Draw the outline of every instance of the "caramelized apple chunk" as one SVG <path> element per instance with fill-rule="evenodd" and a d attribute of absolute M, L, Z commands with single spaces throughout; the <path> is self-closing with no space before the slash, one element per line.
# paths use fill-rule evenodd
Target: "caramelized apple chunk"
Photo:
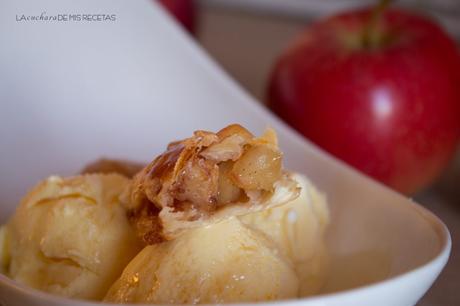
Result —
<path fill-rule="evenodd" d="M 264 190 L 269 191 L 273 189 L 274 183 L 282 176 L 281 154 L 278 150 L 274 150 L 268 146 L 262 145 L 250 146 L 244 154 L 234 165 L 230 172 L 230 176 L 235 185 L 243 189 L 250 190 Z"/>
<path fill-rule="evenodd" d="M 171 143 L 166 151 L 158 157 L 136 175 L 123 197 L 123 202 L 128 210 L 129 218 L 146 243 L 151 244 L 173 239 L 189 229 L 218 222 L 233 216 L 242 215 L 283 204 L 298 197 L 299 189 L 289 173 L 282 170 L 282 154 L 278 148 L 276 136 L 273 130 L 268 130 L 261 138 L 256 138 L 242 126 L 233 124 L 216 133 L 204 131 L 196 131 L 192 137 Z"/>
<path fill-rule="evenodd" d="M 243 195 L 243 190 L 234 184 L 234 183 L 230 176 L 230 171 L 232 170 L 234 163 L 231 161 L 226 161 L 219 164 L 219 171 L 218 194 L 218 204 L 223 205 L 233 202 L 238 201 Z"/>

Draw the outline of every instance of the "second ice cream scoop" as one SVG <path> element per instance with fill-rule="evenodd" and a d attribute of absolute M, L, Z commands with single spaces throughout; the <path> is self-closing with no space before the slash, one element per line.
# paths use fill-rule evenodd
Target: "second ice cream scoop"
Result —
<path fill-rule="evenodd" d="M 112 287 L 105 298 L 106 302 L 128 303 L 177 304 L 226 303 L 266 301 L 293 298 L 297 296 L 299 283 L 295 272 L 288 259 L 284 257 L 273 244 L 262 235 L 246 227 L 236 217 L 222 222 L 190 231 L 174 240 L 158 244 L 148 246 L 132 260 Z"/>

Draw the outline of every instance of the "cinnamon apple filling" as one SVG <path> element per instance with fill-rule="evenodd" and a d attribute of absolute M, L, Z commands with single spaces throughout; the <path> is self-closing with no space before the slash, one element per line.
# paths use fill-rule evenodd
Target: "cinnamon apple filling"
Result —
<path fill-rule="evenodd" d="M 121 200 L 128 209 L 128 216 L 138 233 L 146 243 L 151 244 L 173 239 L 187 230 L 220 221 L 232 216 L 241 215 L 283 204 L 298 197 L 299 189 L 296 183 L 282 167 L 282 154 L 278 147 L 276 133 L 269 128 L 262 137 L 256 138 L 242 126 L 234 124 L 215 133 L 204 131 L 196 131 L 192 137 L 170 144 L 165 152 L 159 156 L 135 176 L 132 183 Z"/>

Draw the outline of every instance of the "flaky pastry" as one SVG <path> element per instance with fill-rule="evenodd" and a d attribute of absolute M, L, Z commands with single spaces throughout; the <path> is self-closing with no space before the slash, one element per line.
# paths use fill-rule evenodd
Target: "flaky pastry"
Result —
<path fill-rule="evenodd" d="M 122 175 L 126 177 L 131 178 L 137 173 L 145 166 L 140 163 L 130 161 L 120 160 L 113 159 L 101 158 L 87 165 L 82 169 L 80 173 L 83 174 L 106 173 L 107 174 L 112 173 L 116 173 Z"/>
<path fill-rule="evenodd" d="M 233 124 L 215 133 L 204 131 L 196 131 L 192 137 L 169 144 L 166 151 L 156 158 L 133 178 L 132 182 L 121 198 L 122 202 L 128 210 L 128 217 L 138 233 L 148 245 L 174 239 L 187 230 L 221 221 L 232 216 L 243 215 L 283 204 L 296 198 L 300 189 L 290 174 L 282 169 L 282 154 L 279 149 L 275 132 L 269 128 L 261 138 L 256 138 L 242 126 Z"/>

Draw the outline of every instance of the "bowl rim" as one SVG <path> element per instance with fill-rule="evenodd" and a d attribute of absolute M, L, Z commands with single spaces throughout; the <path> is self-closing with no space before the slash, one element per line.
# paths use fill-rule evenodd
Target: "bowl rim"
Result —
<path fill-rule="evenodd" d="M 434 270 L 430 273 L 436 273 L 436 277 L 433 277 L 433 282 L 446 264 L 450 255 L 452 244 L 451 236 L 447 227 L 440 218 L 430 211 L 419 204 L 413 202 L 409 203 L 426 222 L 427 221 L 436 233 L 440 242 L 440 248 L 437 254 L 432 258 L 426 262 L 412 269 L 397 275 L 389 277 L 383 280 L 349 289 L 342 290 L 335 292 L 318 294 L 307 297 L 266 302 L 246 303 L 233 303 L 225 305 L 292 305 L 296 305 L 307 302 L 326 302 L 348 297 L 359 296 L 370 291 L 379 291 L 389 286 L 393 286 L 404 283 L 425 273 Z M 102 302 L 68 298 L 59 296 L 32 288 L 14 281 L 4 274 L 0 273 L 0 286 L 6 287 L 17 294 L 39 299 L 43 302 L 66 305 L 71 305 L 75 302 L 75 306 L 108 305 L 119 305 Z M 149 304 L 123 304 L 128 305 L 144 306 Z"/>

